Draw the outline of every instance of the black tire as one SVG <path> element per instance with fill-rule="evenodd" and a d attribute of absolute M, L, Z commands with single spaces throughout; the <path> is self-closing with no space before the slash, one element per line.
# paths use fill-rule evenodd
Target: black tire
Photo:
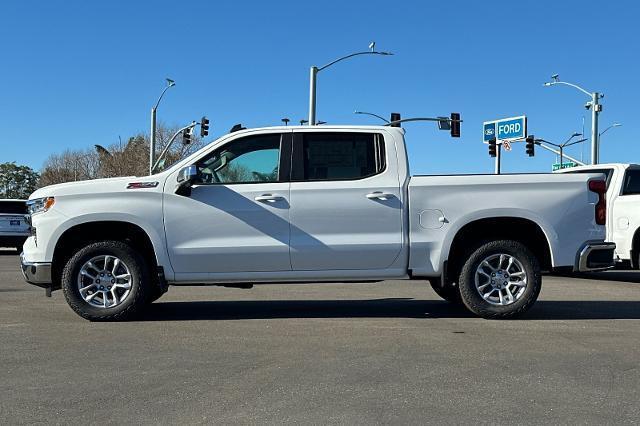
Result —
<path fill-rule="evenodd" d="M 149 296 L 150 279 L 145 259 L 128 245 L 119 241 L 101 241 L 88 244 L 75 253 L 69 260 L 63 269 L 61 284 L 65 298 L 70 307 L 80 316 L 91 321 L 118 321 L 132 318 L 140 309 L 144 307 Z M 77 283 L 77 278 L 83 265 L 91 258 L 103 255 L 110 255 L 118 257 L 128 266 L 131 277 L 131 286 L 129 294 L 123 302 L 113 307 L 102 308 L 94 306 L 84 300 L 80 294 Z"/>
<path fill-rule="evenodd" d="M 538 297 L 541 289 L 541 274 L 539 262 L 533 253 L 520 242 L 509 240 L 498 240 L 483 244 L 473 251 L 462 268 L 459 279 L 459 289 L 462 301 L 467 308 L 476 315 L 488 319 L 500 319 L 513 318 L 521 315 L 529 309 L 534 304 Z M 524 292 L 513 303 L 506 305 L 496 305 L 490 303 L 481 296 L 475 284 L 475 278 L 476 270 L 482 261 L 495 254 L 506 254 L 515 258 L 522 264 L 527 277 L 527 282 Z"/>
<path fill-rule="evenodd" d="M 462 303 L 460 293 L 457 285 L 453 283 L 445 283 L 443 286 L 440 279 L 430 279 L 429 281 L 434 292 L 440 297 L 444 300 L 453 304 L 458 304 L 458 305 Z"/>

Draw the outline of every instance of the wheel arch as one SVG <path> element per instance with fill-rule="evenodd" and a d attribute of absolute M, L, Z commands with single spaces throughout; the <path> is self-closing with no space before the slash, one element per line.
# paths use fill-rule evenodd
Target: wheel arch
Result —
<path fill-rule="evenodd" d="M 449 246 L 449 250 L 445 259 L 447 260 L 443 269 L 444 274 L 448 276 L 456 276 L 462 266 L 467 254 L 481 243 L 493 240 L 502 240 L 506 239 L 520 242 L 529 248 L 538 259 L 543 270 L 551 270 L 553 266 L 553 254 L 550 242 L 543 228 L 536 222 L 528 218 L 512 216 L 490 217 L 477 219 L 469 222 L 462 226 L 455 234 Z"/>
<path fill-rule="evenodd" d="M 631 247 L 630 258 L 631 266 L 636 269 L 640 269 L 640 226 L 635 232 L 633 236 Z"/>
<path fill-rule="evenodd" d="M 114 220 L 94 220 L 75 224 L 64 230 L 56 240 L 52 258 L 52 279 L 54 288 L 59 288 L 63 267 L 77 249 L 91 242 L 106 240 L 112 240 L 126 242 L 139 251 L 148 262 L 152 273 L 156 270 L 158 265 L 162 265 L 162 261 L 149 233 L 139 225 L 128 221 Z"/>

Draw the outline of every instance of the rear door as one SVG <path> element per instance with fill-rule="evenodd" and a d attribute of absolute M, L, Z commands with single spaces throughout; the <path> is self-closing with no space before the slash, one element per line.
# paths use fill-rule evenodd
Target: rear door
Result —
<path fill-rule="evenodd" d="M 302 132 L 294 132 L 293 145 L 292 180 L 290 188 L 291 262 L 293 270 L 376 270 L 390 267 L 402 250 L 402 211 L 399 182 L 396 167 L 388 168 L 389 162 L 396 162 L 395 153 L 386 152 L 383 134 L 354 131 Z"/>

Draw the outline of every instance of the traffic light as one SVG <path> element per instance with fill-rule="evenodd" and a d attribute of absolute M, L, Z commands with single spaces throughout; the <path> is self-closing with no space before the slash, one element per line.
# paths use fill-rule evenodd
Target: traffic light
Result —
<path fill-rule="evenodd" d="M 184 129 L 182 133 L 182 141 L 183 145 L 187 145 L 191 143 L 191 129 Z"/>
<path fill-rule="evenodd" d="M 489 151 L 489 155 L 492 157 L 496 157 L 497 155 L 497 141 L 495 137 L 493 138 L 491 138 L 488 142 Z"/>
<path fill-rule="evenodd" d="M 201 118 L 200 127 L 200 136 L 203 137 L 207 136 L 209 134 L 208 129 L 209 131 L 209 119 L 207 119 L 205 115 Z"/>
<path fill-rule="evenodd" d="M 455 137 L 456 138 L 460 137 L 461 126 L 460 125 L 460 113 L 451 113 L 450 117 L 451 119 L 450 133 L 451 137 Z"/>
<path fill-rule="evenodd" d="M 526 154 L 531 157 L 535 155 L 535 139 L 534 135 L 530 135 L 526 137 Z"/>
<path fill-rule="evenodd" d="M 390 120 L 390 122 L 400 121 L 401 119 L 401 114 L 399 113 L 391 113 Z M 401 127 L 401 124 L 399 123 L 389 125 L 392 127 Z"/>

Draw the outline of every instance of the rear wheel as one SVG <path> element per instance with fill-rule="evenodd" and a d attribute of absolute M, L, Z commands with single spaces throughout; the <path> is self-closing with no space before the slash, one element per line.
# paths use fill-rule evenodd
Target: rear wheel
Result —
<path fill-rule="evenodd" d="M 71 257 L 63 270 L 61 284 L 66 299 L 71 308 L 79 315 L 86 319 L 97 321 L 104 321 L 123 320 L 129 318 L 145 305 L 145 301 L 148 297 L 149 279 L 148 269 L 143 258 L 127 244 L 117 241 L 102 241 L 89 244 L 82 248 Z"/>
<path fill-rule="evenodd" d="M 537 300 L 541 287 L 541 273 L 538 259 L 521 243 L 510 240 L 498 240 L 481 245 L 470 256 L 463 266 L 460 274 L 459 285 L 461 298 L 465 306 L 474 313 L 484 318 L 510 318 L 518 316 L 527 311 Z"/>

